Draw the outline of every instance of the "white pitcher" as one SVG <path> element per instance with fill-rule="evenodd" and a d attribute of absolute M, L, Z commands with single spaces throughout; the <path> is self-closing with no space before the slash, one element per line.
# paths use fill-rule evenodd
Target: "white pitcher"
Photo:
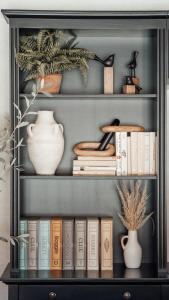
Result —
<path fill-rule="evenodd" d="M 63 154 L 64 148 L 63 127 L 61 124 L 57 124 L 54 119 L 53 115 L 53 111 L 38 111 L 38 115 L 35 124 L 29 124 L 27 128 L 28 136 L 27 144 L 28 146 L 28 151 L 30 159 L 34 167 L 37 174 L 44 175 L 51 175 L 55 174 L 55 172 L 61 160 Z"/>
<path fill-rule="evenodd" d="M 136 230 L 134 231 L 130 231 L 129 230 L 128 235 L 122 237 L 121 241 L 121 245 L 124 251 L 124 261 L 127 268 L 139 268 L 141 264 L 142 258 L 142 249 L 138 241 L 137 236 L 137 232 Z M 125 244 L 124 242 L 127 238 L 127 243 Z"/>

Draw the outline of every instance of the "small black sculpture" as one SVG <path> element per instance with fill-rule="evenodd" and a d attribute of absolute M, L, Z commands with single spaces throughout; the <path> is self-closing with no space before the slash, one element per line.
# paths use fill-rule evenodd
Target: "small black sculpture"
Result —
<path fill-rule="evenodd" d="M 115 54 L 113 54 L 109 55 L 105 60 L 103 60 L 96 55 L 95 56 L 94 60 L 98 61 L 99 62 L 105 66 L 106 67 L 112 67 L 114 63 L 114 60 Z"/>
<path fill-rule="evenodd" d="M 138 51 L 134 51 L 133 53 L 133 57 L 132 61 L 128 64 L 128 67 L 130 71 L 130 75 L 131 77 L 135 77 L 135 70 L 137 66 L 137 61 L 136 60 L 138 56 L 139 52 Z"/>

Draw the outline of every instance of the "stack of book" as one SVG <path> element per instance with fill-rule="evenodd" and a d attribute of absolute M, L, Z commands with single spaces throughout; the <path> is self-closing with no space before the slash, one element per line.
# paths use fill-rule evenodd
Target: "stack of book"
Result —
<path fill-rule="evenodd" d="M 37 220 L 33 219 L 29 220 L 20 220 L 20 234 L 29 233 L 29 243 L 27 244 L 23 242 L 20 243 L 20 269 L 24 270 L 28 269 L 53 270 L 112 270 L 113 268 L 113 222 L 112 218 L 62 218 L 57 218 L 49 220 Z"/>
<path fill-rule="evenodd" d="M 126 132 L 116 132 L 115 137 L 116 152 L 117 162 L 117 176 L 134 175 L 156 175 L 156 156 L 157 140 L 155 132 L 131 132 L 130 134 Z"/>
<path fill-rule="evenodd" d="M 74 176 L 78 175 L 87 176 L 97 176 L 101 175 L 102 176 L 106 175 L 106 176 L 110 175 L 111 176 L 116 175 L 116 157 L 114 156 L 106 157 L 88 156 L 78 156 L 76 160 L 73 160 L 73 174 Z"/>

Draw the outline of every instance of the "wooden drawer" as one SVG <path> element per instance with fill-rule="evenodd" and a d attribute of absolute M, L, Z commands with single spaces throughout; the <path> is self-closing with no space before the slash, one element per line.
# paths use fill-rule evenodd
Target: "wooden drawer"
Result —
<path fill-rule="evenodd" d="M 160 286 L 150 285 L 147 286 L 143 285 L 69 285 L 61 285 L 60 286 L 56 285 L 24 285 L 20 286 L 19 291 L 19 300 L 49 300 L 53 299 L 60 300 L 120 300 L 160 300 Z"/>

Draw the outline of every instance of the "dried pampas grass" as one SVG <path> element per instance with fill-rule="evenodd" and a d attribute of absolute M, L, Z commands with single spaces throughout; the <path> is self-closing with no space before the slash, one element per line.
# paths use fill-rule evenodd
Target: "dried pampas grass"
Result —
<path fill-rule="evenodd" d="M 147 200 L 148 200 L 150 196 L 147 192 L 147 186 L 146 182 L 143 187 L 140 181 L 132 182 L 132 183 L 128 184 L 126 182 L 121 184 L 117 186 L 118 192 L 121 200 L 122 210 L 122 214 L 118 214 L 123 224 L 128 230 L 132 230 L 132 231 L 140 229 L 149 219 L 152 216 L 153 212 L 147 215 L 146 212 L 146 208 Z"/>

